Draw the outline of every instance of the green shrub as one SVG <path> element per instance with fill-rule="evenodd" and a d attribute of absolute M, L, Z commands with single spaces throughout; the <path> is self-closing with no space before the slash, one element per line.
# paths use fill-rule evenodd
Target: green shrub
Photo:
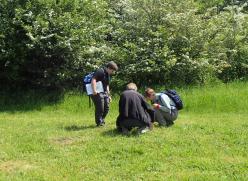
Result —
<path fill-rule="evenodd" d="M 243 1 L 234 2 L 221 0 L 211 1 L 185 1 L 161 0 L 153 1 L 131 0 L 124 1 L 116 0 L 102 0 L 90 1 L 76 0 L 72 1 L 68 0 L 59 1 L 49 0 L 12 1 L 0 0 L 0 80 L 5 85 L 15 87 L 26 87 L 69 88 L 80 87 L 82 76 L 111 60 L 116 61 L 120 68 L 112 83 L 117 90 L 128 82 L 135 81 L 138 85 L 147 86 L 154 84 L 169 84 L 174 85 L 205 84 L 216 78 L 226 82 L 237 79 L 247 79 L 248 56 L 247 33 L 248 25 L 247 4 Z"/>

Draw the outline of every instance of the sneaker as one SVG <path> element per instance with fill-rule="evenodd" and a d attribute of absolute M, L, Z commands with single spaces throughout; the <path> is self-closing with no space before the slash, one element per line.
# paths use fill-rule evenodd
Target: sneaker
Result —
<path fill-rule="evenodd" d="M 142 134 L 147 132 L 151 130 L 147 127 L 143 128 L 140 128 L 139 132 Z"/>

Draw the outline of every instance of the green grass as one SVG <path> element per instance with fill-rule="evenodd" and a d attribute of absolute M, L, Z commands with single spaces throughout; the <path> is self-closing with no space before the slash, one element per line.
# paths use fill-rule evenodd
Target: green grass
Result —
<path fill-rule="evenodd" d="M 115 120 L 118 113 L 118 95 L 111 104 L 111 110 L 107 118 L 105 127 L 96 128 L 94 122 L 94 109 L 88 107 L 88 98 L 78 93 L 68 93 L 55 100 L 48 95 L 40 96 L 31 95 L 20 97 L 15 101 L 9 102 L 3 94 L 1 101 L 0 124 L 0 180 L 111 180 L 248 180 L 248 130 L 248 109 L 248 83 L 232 83 L 232 84 L 183 89 L 179 90 L 185 103 L 185 108 L 181 111 L 178 119 L 173 127 L 167 128 L 162 128 L 155 126 L 153 131 L 140 135 L 123 136 L 116 133 L 115 128 Z"/>

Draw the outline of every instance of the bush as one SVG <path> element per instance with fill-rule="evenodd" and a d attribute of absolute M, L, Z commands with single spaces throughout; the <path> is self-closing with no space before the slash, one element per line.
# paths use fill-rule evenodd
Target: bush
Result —
<path fill-rule="evenodd" d="M 119 65 L 120 69 L 113 81 L 114 87 L 118 89 L 128 82 L 134 82 L 143 86 L 148 86 L 152 84 L 169 84 L 173 85 L 204 84 L 217 77 L 224 81 L 247 78 L 247 59 L 248 55 L 247 34 L 248 24 L 247 5 L 242 1 L 236 4 L 226 1 L 175 1 L 171 0 L 165 1 L 161 0 L 153 1 L 131 0 L 124 1 L 114 0 L 104 0 L 90 1 L 74 0 L 54 1 L 50 0 L 42 1 L 15 1 L 1 0 L 0 7 L 0 81 L 7 85 L 15 87 L 22 86 L 71 88 L 80 86 L 82 76 L 101 66 L 107 62 L 113 60 Z"/>

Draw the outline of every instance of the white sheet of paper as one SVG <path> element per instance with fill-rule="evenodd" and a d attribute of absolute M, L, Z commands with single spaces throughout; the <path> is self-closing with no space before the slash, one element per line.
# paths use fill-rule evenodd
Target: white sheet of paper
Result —
<path fill-rule="evenodd" d="M 103 85 L 101 81 L 97 81 L 99 82 L 96 82 L 96 91 L 99 93 L 104 92 Z M 86 89 L 87 95 L 92 95 L 93 93 L 92 87 L 91 84 L 86 84 Z"/>

